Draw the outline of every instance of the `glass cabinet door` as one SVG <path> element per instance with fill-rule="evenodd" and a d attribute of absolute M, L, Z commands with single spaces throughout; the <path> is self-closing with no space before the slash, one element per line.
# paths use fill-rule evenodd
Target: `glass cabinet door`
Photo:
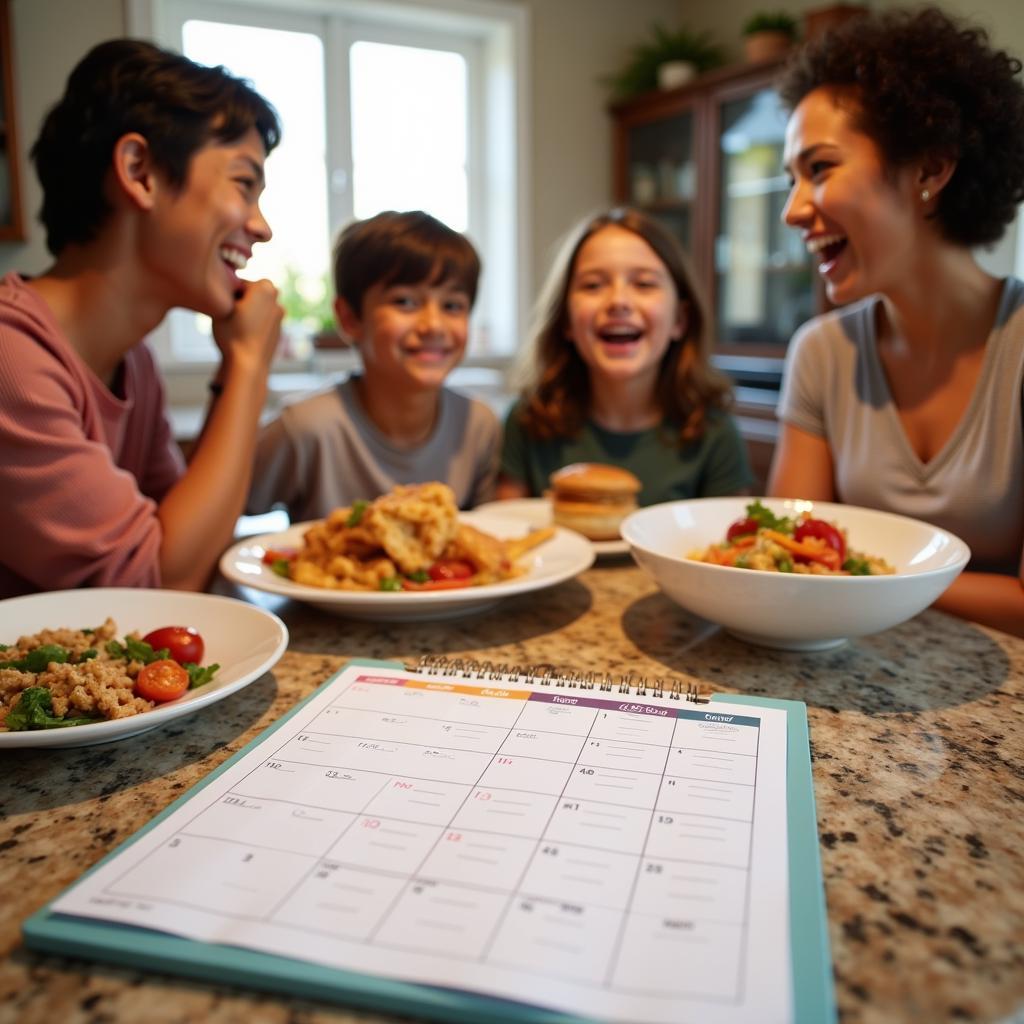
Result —
<path fill-rule="evenodd" d="M 652 214 L 669 228 L 680 240 L 688 253 L 693 252 L 694 232 L 692 211 L 697 185 L 697 172 L 694 149 L 694 118 L 690 110 L 669 118 L 635 125 L 629 129 L 627 183 L 629 204 Z"/>
<path fill-rule="evenodd" d="M 815 313 L 815 297 L 810 259 L 797 232 L 779 220 L 788 194 L 788 180 L 783 168 L 783 147 L 786 115 L 773 89 L 763 89 L 750 96 L 722 103 L 719 163 L 720 206 L 714 255 L 718 343 L 786 345 L 795 330 Z"/>

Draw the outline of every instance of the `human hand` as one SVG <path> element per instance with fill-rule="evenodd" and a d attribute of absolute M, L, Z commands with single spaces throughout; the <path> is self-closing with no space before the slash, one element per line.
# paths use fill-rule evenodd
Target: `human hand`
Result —
<path fill-rule="evenodd" d="M 278 291 L 271 281 L 263 279 L 253 282 L 246 281 L 230 315 L 213 319 L 213 336 L 226 364 L 241 362 L 265 369 L 270 366 L 279 341 L 284 310 L 278 301 Z"/>

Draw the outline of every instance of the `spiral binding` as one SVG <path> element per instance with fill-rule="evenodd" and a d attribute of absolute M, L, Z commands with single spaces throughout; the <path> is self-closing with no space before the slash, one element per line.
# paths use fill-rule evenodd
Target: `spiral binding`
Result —
<path fill-rule="evenodd" d="M 576 671 L 559 672 L 556 666 L 545 663 L 533 665 L 510 665 L 484 660 L 453 658 L 436 655 L 420 656 L 418 661 L 404 666 L 407 671 L 428 675 L 442 675 L 505 683 L 519 681 L 534 685 L 564 687 L 679 700 L 695 703 L 708 703 L 710 698 L 702 694 L 693 683 L 686 683 L 674 677 L 656 677 L 652 679 L 633 673 L 626 673 L 618 676 L 608 673 Z"/>

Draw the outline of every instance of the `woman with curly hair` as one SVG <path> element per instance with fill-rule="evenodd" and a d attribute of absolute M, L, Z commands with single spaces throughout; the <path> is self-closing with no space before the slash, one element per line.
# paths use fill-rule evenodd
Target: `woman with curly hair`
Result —
<path fill-rule="evenodd" d="M 874 13 L 846 23 L 802 49 L 783 73 L 781 92 L 791 110 L 784 156 L 793 185 L 782 217 L 801 232 L 836 310 L 805 324 L 790 346 L 779 412 L 782 428 L 769 482 L 771 494 L 869 506 L 924 519 L 960 535 L 972 549 L 972 562 L 937 603 L 937 608 L 1024 636 L 1024 422 L 1024 282 L 993 277 L 976 262 L 971 248 L 998 241 L 1024 197 L 1024 94 L 1020 61 L 990 46 L 985 32 L 931 9 Z"/>
<path fill-rule="evenodd" d="M 553 471 L 573 462 L 611 463 L 629 470 L 641 480 L 640 505 L 680 498 L 741 493 L 752 481 L 743 440 L 726 410 L 731 396 L 730 384 L 710 367 L 704 314 L 686 268 L 684 255 L 674 237 L 657 222 L 635 210 L 616 209 L 583 222 L 569 235 L 549 276 L 539 304 L 540 320 L 521 359 L 523 391 L 507 417 L 498 494 L 501 499 L 542 494 Z"/>

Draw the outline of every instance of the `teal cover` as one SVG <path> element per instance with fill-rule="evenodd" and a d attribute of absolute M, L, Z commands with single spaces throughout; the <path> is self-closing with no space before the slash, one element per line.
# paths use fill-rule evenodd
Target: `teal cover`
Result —
<path fill-rule="evenodd" d="M 25 946 L 36 951 L 190 976 L 212 982 L 279 992 L 311 999 L 450 1022 L 525 1022 L 529 1024 L 586 1024 L 590 1020 L 525 1004 L 447 988 L 419 985 L 315 964 L 231 946 L 207 943 L 116 923 L 107 923 L 53 913 L 48 904 L 22 924 Z M 719 694 L 716 699 L 732 703 L 779 708 L 788 712 L 787 781 L 792 964 L 795 1015 L 793 1024 L 828 1024 L 836 1018 L 809 749 L 806 707 L 802 702 Z M 92 868 L 90 874 L 173 812 L 295 714 L 314 692 Z M 349 664 L 401 668 L 400 663 L 352 658 Z"/>

